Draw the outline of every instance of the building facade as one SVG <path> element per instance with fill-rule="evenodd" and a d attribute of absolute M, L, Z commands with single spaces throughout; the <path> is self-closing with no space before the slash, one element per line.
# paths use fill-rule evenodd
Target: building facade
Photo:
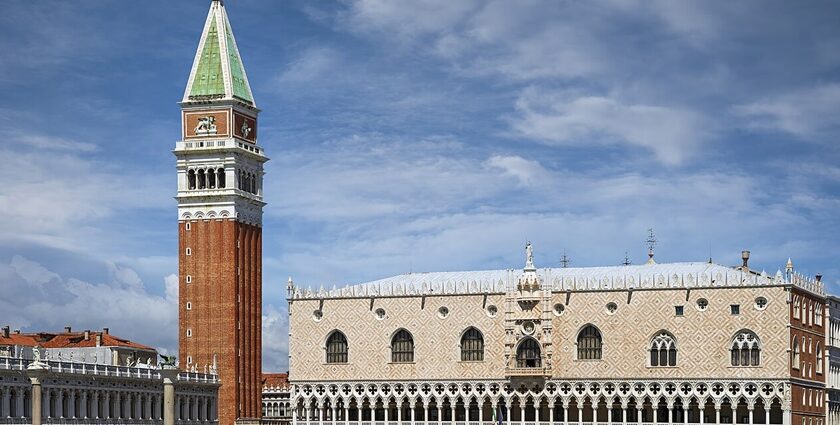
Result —
<path fill-rule="evenodd" d="M 63 424 L 148 424 L 161 423 L 164 416 L 164 380 L 160 369 L 134 366 L 106 365 L 65 360 L 41 360 L 41 373 L 37 375 L 37 392 L 35 378 L 30 369 L 35 359 L 12 356 L 0 358 L 0 424 L 33 424 L 33 408 L 40 404 L 42 423 Z M 179 372 L 174 381 L 174 418 L 177 424 L 188 425 L 217 424 L 217 392 L 220 384 L 215 374 Z M 40 402 L 33 401 L 40 392 Z"/>
<path fill-rule="evenodd" d="M 534 423 L 723 423 L 824 425 L 825 416 L 824 311 L 826 298 L 822 282 L 796 274 L 791 263 L 774 275 L 749 270 L 747 251 L 739 268 L 706 263 L 649 264 L 611 267 L 536 269 L 529 244 L 524 269 L 441 273 L 414 273 L 332 290 L 306 290 L 289 283 L 290 339 L 290 374 L 293 423 L 344 422 L 466 423 L 471 422 Z"/>
<path fill-rule="evenodd" d="M 257 142 L 257 118 L 259 111 L 255 104 L 223 2 L 213 0 L 207 16 L 181 105 L 182 123 L 182 139 L 176 143 L 178 200 L 179 257 L 179 354 L 182 366 L 188 369 L 197 365 L 216 364 L 221 381 L 219 419 L 224 424 L 259 422 L 261 411 L 262 210 L 264 205 L 262 198 L 263 165 L 268 159 Z"/>
<path fill-rule="evenodd" d="M 263 374 L 262 410 L 262 423 L 266 425 L 287 425 L 291 424 L 292 415 L 291 410 L 291 388 L 288 381 L 288 374 L 284 373 L 275 373 L 273 374 Z"/>
<path fill-rule="evenodd" d="M 827 325 L 825 345 L 827 349 L 825 355 L 828 369 L 828 373 L 826 383 L 827 396 L 825 401 L 827 409 L 827 422 L 832 425 L 836 425 L 840 424 L 840 298 L 833 296 L 828 296 L 826 306 Z"/>

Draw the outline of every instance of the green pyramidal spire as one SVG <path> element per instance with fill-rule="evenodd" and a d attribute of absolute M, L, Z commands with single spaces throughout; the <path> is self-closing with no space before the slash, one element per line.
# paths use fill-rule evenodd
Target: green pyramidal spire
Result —
<path fill-rule="evenodd" d="M 229 99 L 234 99 L 256 107 L 243 65 L 223 3 L 219 0 L 213 0 L 211 5 L 196 54 L 184 97 L 183 102 Z"/>

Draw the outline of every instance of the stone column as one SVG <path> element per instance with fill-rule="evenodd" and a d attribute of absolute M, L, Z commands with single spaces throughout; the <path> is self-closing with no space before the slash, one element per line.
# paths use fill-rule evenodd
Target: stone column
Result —
<path fill-rule="evenodd" d="M 416 421 L 416 405 L 414 400 L 412 399 L 413 400 L 409 403 L 410 407 L 410 417 L 411 425 L 415 425 Z M 425 422 L 425 417 L 424 420 Z"/>
<path fill-rule="evenodd" d="M 583 420 L 582 416 L 583 414 L 583 409 L 582 402 L 579 402 L 578 407 L 578 423 L 579 425 L 582 424 Z"/>
<path fill-rule="evenodd" d="M 161 370 L 161 376 L 163 380 L 164 397 L 163 402 L 163 425 L 175 425 L 176 420 L 175 405 L 175 390 L 174 386 L 176 381 L 177 381 L 179 370 L 171 366 L 164 366 Z"/>
<path fill-rule="evenodd" d="M 31 421 L 32 425 L 42 425 L 42 415 L 43 411 L 42 400 L 42 390 L 41 381 L 48 373 L 50 369 L 49 365 L 40 361 L 40 347 L 36 347 L 36 360 L 31 363 L 27 368 L 27 375 L 29 378 L 32 386 L 31 391 Z"/>
<path fill-rule="evenodd" d="M 597 412 L 598 410 L 598 405 L 597 401 L 593 401 L 592 406 L 592 422 L 593 424 L 598 422 Z"/>
<path fill-rule="evenodd" d="M 17 417 L 25 417 L 27 412 L 24 412 L 24 392 L 22 388 L 18 388 L 16 392 L 16 401 L 15 399 L 16 407 Z"/>
<path fill-rule="evenodd" d="M 640 424 L 643 422 L 642 414 L 643 412 L 643 406 L 640 406 L 638 401 L 636 402 L 637 406 L 637 423 Z"/>
<path fill-rule="evenodd" d="M 443 413 L 442 405 L 440 400 L 438 400 L 436 401 L 437 409 L 437 414 L 438 424 L 441 425 L 442 423 L 442 411 Z"/>
<path fill-rule="evenodd" d="M 297 410 L 298 412 L 298 410 L 296 403 L 292 409 L 292 425 L 298 425 Z"/>
<path fill-rule="evenodd" d="M 397 423 L 402 423 L 402 400 L 396 400 L 395 402 L 397 410 Z"/>
<path fill-rule="evenodd" d="M 563 407 L 564 415 L 563 419 L 564 423 L 568 424 L 569 420 L 568 410 L 568 406 L 564 401 Z"/>
<path fill-rule="evenodd" d="M 552 399 L 552 402 L 548 405 L 550 410 L 549 411 L 549 423 L 553 424 L 555 420 L 554 414 L 555 412 L 555 405 Z"/>
<path fill-rule="evenodd" d="M 506 411 L 507 415 L 506 420 L 507 425 L 511 425 L 512 421 L 512 401 L 510 400 L 506 400 Z"/>
<path fill-rule="evenodd" d="M 716 421 L 715 423 L 719 424 L 720 422 L 720 406 L 715 406 L 716 416 Z"/>
<path fill-rule="evenodd" d="M 345 400 L 344 405 L 344 421 L 345 425 L 348 425 L 349 423 L 349 400 Z"/>
<path fill-rule="evenodd" d="M 754 405 L 752 404 L 748 404 L 749 425 L 753 425 L 754 423 Z M 737 420 L 733 421 L 737 423 Z M 736 416 L 738 415 L 734 415 L 732 416 Z"/>
<path fill-rule="evenodd" d="M 627 406 L 622 406 L 622 410 L 621 423 L 624 425 L 628 424 L 627 423 Z"/>

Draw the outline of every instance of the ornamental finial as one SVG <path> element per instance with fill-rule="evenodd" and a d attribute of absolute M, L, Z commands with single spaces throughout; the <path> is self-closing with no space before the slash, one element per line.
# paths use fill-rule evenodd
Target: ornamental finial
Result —
<path fill-rule="evenodd" d="M 653 228 L 648 228 L 648 237 L 646 241 L 648 248 L 648 254 L 649 260 L 648 258 L 647 264 L 656 264 L 654 257 L 654 249 L 658 241 L 657 240 L 654 234 Z"/>

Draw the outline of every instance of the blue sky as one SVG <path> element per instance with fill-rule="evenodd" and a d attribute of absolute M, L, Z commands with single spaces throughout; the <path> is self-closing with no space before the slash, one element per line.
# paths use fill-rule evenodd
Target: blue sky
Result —
<path fill-rule="evenodd" d="M 644 262 L 646 228 L 655 228 L 659 262 L 713 260 L 730 266 L 739 263 L 741 249 L 752 250 L 752 265 L 774 273 L 790 255 L 802 273 L 824 273 L 830 291 L 840 294 L 840 26 L 840 6 L 837 2 L 505 1 L 329 2 L 230 0 L 226 5 L 261 116 L 260 142 L 268 153 L 264 239 L 264 368 L 284 371 L 287 363 L 285 282 L 289 275 L 300 285 L 343 285 L 406 272 L 522 267 L 524 241 L 533 241 L 537 265 L 557 267 L 564 250 L 576 266 L 619 264 L 626 252 L 634 263 Z M 0 20 L 0 175 L 4 183 L 0 187 L 0 322 L 28 330 L 111 327 L 114 333 L 172 351 L 177 345 L 176 224 L 174 144 L 179 137 L 180 101 L 210 1 L 40 1 L 6 0 Z"/>

